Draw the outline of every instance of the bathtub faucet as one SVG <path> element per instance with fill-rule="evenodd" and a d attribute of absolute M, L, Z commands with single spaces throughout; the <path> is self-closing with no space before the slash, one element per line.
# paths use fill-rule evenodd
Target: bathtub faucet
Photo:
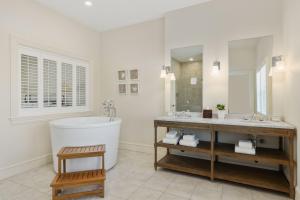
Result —
<path fill-rule="evenodd" d="M 107 117 L 109 117 L 109 120 L 112 121 L 113 121 L 116 116 L 116 110 L 113 100 L 105 100 L 102 104 L 104 108 L 104 115 Z"/>

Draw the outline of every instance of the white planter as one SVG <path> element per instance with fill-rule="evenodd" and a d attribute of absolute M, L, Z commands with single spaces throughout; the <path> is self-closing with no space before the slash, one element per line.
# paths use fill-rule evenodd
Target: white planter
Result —
<path fill-rule="evenodd" d="M 226 110 L 218 110 L 218 119 L 225 119 L 226 114 Z"/>

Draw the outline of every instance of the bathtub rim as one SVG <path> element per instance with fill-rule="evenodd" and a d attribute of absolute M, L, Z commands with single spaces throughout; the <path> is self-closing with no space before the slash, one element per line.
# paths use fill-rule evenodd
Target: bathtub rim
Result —
<path fill-rule="evenodd" d="M 54 120 L 49 122 L 50 127 L 52 128 L 71 129 L 83 129 L 92 128 L 107 127 L 115 125 L 120 125 L 122 121 L 122 119 L 117 117 L 113 119 L 115 120 L 113 121 L 101 122 L 97 123 L 93 123 L 83 124 L 85 123 L 79 124 L 75 124 L 77 123 L 72 124 L 66 123 L 64 125 L 63 121 L 66 120 L 72 120 L 88 118 L 94 118 L 105 119 L 109 119 L 109 117 L 101 116 L 89 116 L 87 117 L 75 117 L 65 118 Z"/>

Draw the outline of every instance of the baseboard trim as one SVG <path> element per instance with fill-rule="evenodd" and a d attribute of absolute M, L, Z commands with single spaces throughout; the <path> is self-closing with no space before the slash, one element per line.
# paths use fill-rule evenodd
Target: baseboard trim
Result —
<path fill-rule="evenodd" d="M 140 152 L 145 153 L 153 153 L 154 151 L 154 147 L 151 145 L 142 144 L 126 142 L 120 142 L 119 147 L 120 149 L 125 150 Z"/>
<path fill-rule="evenodd" d="M 26 171 L 42 166 L 52 162 L 52 154 L 47 154 L 35 158 L 14 164 L 7 167 L 1 168 L 0 169 L 0 180 L 2 180 Z"/>

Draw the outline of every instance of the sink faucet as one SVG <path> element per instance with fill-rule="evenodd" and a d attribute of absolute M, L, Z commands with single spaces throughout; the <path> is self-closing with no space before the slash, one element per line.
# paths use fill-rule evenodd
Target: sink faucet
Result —
<path fill-rule="evenodd" d="M 251 118 L 249 119 L 252 121 L 264 121 L 268 120 L 268 116 L 265 116 L 259 113 L 253 113 Z"/>
<path fill-rule="evenodd" d="M 116 116 L 117 113 L 116 108 L 114 104 L 113 100 L 106 100 L 102 103 L 104 110 L 104 115 L 107 117 L 109 117 L 109 121 L 113 121 Z"/>
<path fill-rule="evenodd" d="M 175 117 L 179 117 L 190 118 L 192 117 L 190 111 L 188 110 L 186 111 L 176 112 L 175 115 Z"/>
<path fill-rule="evenodd" d="M 251 121 L 256 120 L 256 113 L 253 113 L 250 119 Z"/>

